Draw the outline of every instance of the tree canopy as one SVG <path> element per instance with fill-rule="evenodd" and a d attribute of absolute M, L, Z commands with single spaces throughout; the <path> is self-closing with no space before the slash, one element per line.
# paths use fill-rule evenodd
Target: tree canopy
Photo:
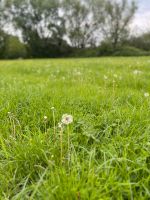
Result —
<path fill-rule="evenodd" d="M 3 0 L 0 4 L 0 50 L 2 52 L 5 44 L 6 26 L 10 25 L 14 30 L 14 34 L 19 30 L 19 40 L 23 42 L 27 49 L 28 53 L 32 57 L 56 57 L 65 56 L 75 50 L 82 49 L 96 48 L 102 44 L 107 44 L 113 51 L 124 44 L 123 43 L 129 39 L 130 31 L 129 27 L 137 8 L 137 6 L 134 1 L 123 0 L 117 1 L 119 0 L 41 0 Z"/>

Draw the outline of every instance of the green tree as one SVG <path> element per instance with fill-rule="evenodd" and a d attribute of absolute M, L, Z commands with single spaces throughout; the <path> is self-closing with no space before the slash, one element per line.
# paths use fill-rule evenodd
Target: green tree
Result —
<path fill-rule="evenodd" d="M 150 32 L 145 32 L 147 33 L 144 33 L 138 36 L 133 36 L 126 42 L 133 46 L 137 48 L 144 49 L 142 50 L 150 51 Z"/>
<path fill-rule="evenodd" d="M 72 47 L 80 48 L 84 48 L 88 46 L 91 46 L 96 43 L 95 42 L 96 36 L 95 38 L 94 32 L 96 29 L 96 24 L 94 20 L 91 12 L 90 5 L 88 1 L 76 0 L 64 0 L 63 3 L 64 16 L 65 20 L 67 37 Z"/>
<path fill-rule="evenodd" d="M 137 7 L 134 1 L 131 1 L 129 4 L 128 0 L 119 0 L 121 1 L 113 0 L 107 0 L 103 1 L 99 0 L 93 0 L 93 10 L 94 16 L 99 23 L 99 29 L 102 34 L 103 38 L 108 42 L 106 43 L 110 43 L 114 50 L 115 49 L 116 49 L 119 44 L 120 44 L 128 37 L 129 33 L 129 26 L 134 16 Z"/>
<path fill-rule="evenodd" d="M 4 26 L 6 25 L 7 21 L 7 16 L 5 10 L 5 5 L 3 1 L 0 1 L 0 58 L 1 58 L 5 47 L 6 39 L 7 35 L 6 34 L 4 31 Z"/>
<path fill-rule="evenodd" d="M 47 45 L 48 43 L 50 46 L 50 41 L 52 46 L 61 46 L 61 45 L 63 41 L 64 30 L 64 25 L 63 18 L 60 17 L 59 12 L 60 5 L 59 0 L 7 0 L 7 7 L 13 18 L 13 23 L 15 27 L 21 30 L 24 42 L 28 44 L 32 53 L 32 56 L 37 57 L 43 57 L 47 56 L 48 52 Z M 45 48 L 42 47 L 45 46 Z"/>

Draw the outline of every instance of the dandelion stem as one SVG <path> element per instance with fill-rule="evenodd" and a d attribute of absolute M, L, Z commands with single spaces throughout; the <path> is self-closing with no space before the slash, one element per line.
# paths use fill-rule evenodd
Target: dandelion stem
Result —
<path fill-rule="evenodd" d="M 67 126 L 68 136 L 68 167 L 69 169 L 70 157 L 70 134 L 69 125 Z"/>
<path fill-rule="evenodd" d="M 13 135 L 13 125 L 11 116 L 9 114 L 10 126 L 11 124 L 12 133 Z"/>
<path fill-rule="evenodd" d="M 61 164 L 62 166 L 63 154 L 63 130 L 61 126 L 60 135 L 60 156 Z"/>
<path fill-rule="evenodd" d="M 15 120 L 13 118 L 13 132 L 14 138 L 16 135 L 16 131 L 15 124 Z"/>
<path fill-rule="evenodd" d="M 115 95 L 115 80 L 113 80 L 113 99 Z"/>
<path fill-rule="evenodd" d="M 107 87 L 107 79 L 105 79 L 104 82 L 104 88 L 106 91 Z"/>
<path fill-rule="evenodd" d="M 54 142 L 56 139 L 56 124 L 55 115 L 55 111 L 53 107 L 52 111 L 53 115 L 53 122 L 54 136 Z"/>
<path fill-rule="evenodd" d="M 44 123 L 45 135 L 47 132 L 47 116 L 44 116 Z"/>
<path fill-rule="evenodd" d="M 47 125 L 46 120 L 44 124 L 45 124 L 45 135 L 47 131 Z"/>

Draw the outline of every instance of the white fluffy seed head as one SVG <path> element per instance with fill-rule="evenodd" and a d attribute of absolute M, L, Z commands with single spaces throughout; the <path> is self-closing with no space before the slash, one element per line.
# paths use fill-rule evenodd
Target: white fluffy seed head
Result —
<path fill-rule="evenodd" d="M 145 98 L 146 97 L 149 97 L 150 95 L 149 93 L 144 93 Z"/>
<path fill-rule="evenodd" d="M 51 110 L 54 111 L 55 109 L 55 107 L 51 107 Z"/>
<path fill-rule="evenodd" d="M 138 70 L 134 70 L 133 73 L 135 75 L 143 74 L 142 73 L 142 71 Z"/>
<path fill-rule="evenodd" d="M 116 74 L 113 75 L 115 79 L 116 78 L 119 76 Z"/>
<path fill-rule="evenodd" d="M 104 79 L 107 80 L 109 78 L 105 75 L 104 74 Z"/>
<path fill-rule="evenodd" d="M 60 121 L 58 124 L 58 128 L 62 128 L 63 125 Z"/>
<path fill-rule="evenodd" d="M 64 114 L 62 117 L 62 121 L 61 119 L 62 124 L 67 125 L 71 124 L 73 121 L 73 116 L 68 114 Z"/>

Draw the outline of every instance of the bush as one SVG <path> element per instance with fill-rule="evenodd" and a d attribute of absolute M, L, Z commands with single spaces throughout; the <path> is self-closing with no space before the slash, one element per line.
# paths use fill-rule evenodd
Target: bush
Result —
<path fill-rule="evenodd" d="M 106 42 L 102 42 L 98 50 L 98 54 L 99 56 L 103 56 L 112 55 L 114 51 L 111 44 Z"/>
<path fill-rule="evenodd" d="M 150 55 L 150 53 L 140 49 L 130 46 L 123 46 L 123 47 L 116 49 L 117 50 L 113 52 L 113 55 L 116 56 L 143 56 Z"/>
<path fill-rule="evenodd" d="M 137 48 L 142 49 L 146 51 L 150 51 L 150 33 L 148 32 L 149 33 L 145 33 L 139 36 L 135 37 L 131 37 L 127 42 L 130 46 L 133 46 Z"/>
<path fill-rule="evenodd" d="M 97 57 L 98 55 L 98 48 L 91 48 L 79 49 L 76 48 L 72 49 L 72 51 L 70 55 L 72 57 Z"/>
<path fill-rule="evenodd" d="M 27 56 L 27 50 L 25 44 L 21 43 L 17 37 L 12 36 L 8 36 L 6 41 L 5 48 L 3 56 L 6 59 L 11 59 L 22 58 L 26 58 Z"/>

